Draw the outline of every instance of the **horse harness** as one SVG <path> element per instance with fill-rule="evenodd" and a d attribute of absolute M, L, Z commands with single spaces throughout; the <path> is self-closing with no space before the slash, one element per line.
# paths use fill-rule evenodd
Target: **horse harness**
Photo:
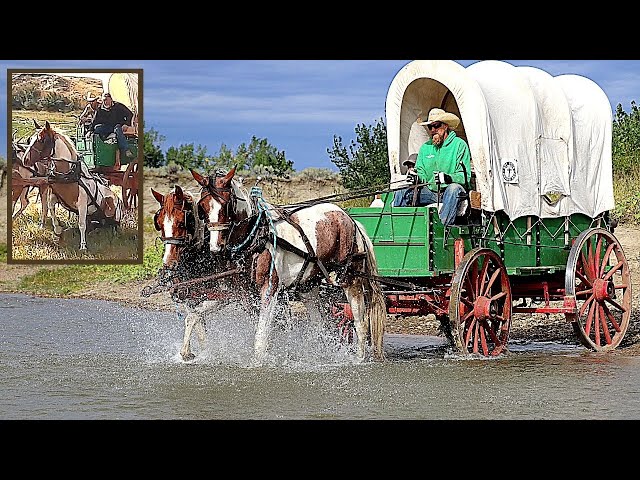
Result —
<path fill-rule="evenodd" d="M 293 214 L 300 210 L 308 207 L 308 205 L 293 208 L 273 207 L 274 211 L 279 214 L 280 218 L 285 221 L 297 231 L 306 248 L 306 251 L 302 250 L 283 238 L 277 235 L 270 229 L 264 216 L 260 216 L 256 221 L 261 221 L 261 225 L 257 225 L 254 229 L 254 235 L 246 247 L 242 249 L 245 257 L 252 255 L 256 252 L 261 251 L 265 248 L 268 243 L 276 244 L 283 249 L 297 255 L 302 258 L 304 262 L 295 280 L 289 288 L 294 292 L 298 289 L 306 270 L 310 263 L 316 264 L 329 285 L 336 285 L 336 281 L 332 279 L 329 270 L 325 264 L 317 255 L 308 237 L 300 225 L 292 219 Z M 340 268 L 344 274 L 354 261 L 367 257 L 362 253 L 356 253 L 356 247 L 357 235 L 353 235 L 351 247 L 346 261 L 344 265 L 330 265 L 329 268 L 333 267 Z M 231 228 L 236 225 L 234 223 Z"/>
<path fill-rule="evenodd" d="M 285 209 L 278 206 L 274 209 L 282 219 L 295 228 L 305 245 L 307 251 L 302 250 L 281 237 L 277 237 L 274 232 L 271 232 L 266 224 L 264 216 L 259 214 L 257 221 L 262 221 L 262 225 L 254 225 L 253 238 L 234 249 L 233 253 L 243 252 L 245 258 L 251 256 L 256 252 L 262 250 L 268 242 L 275 242 L 284 249 L 303 258 L 304 263 L 291 287 L 294 292 L 298 287 L 308 266 L 312 262 L 316 264 L 329 284 L 334 284 L 329 272 L 323 262 L 318 258 L 310 241 L 300 225 L 291 218 L 294 213 L 307 207 L 306 205 L 291 209 Z M 231 212 L 235 211 L 238 199 L 232 187 L 215 187 L 215 178 L 224 174 L 216 172 L 216 177 L 211 177 L 207 186 L 203 188 L 203 194 L 200 201 L 209 196 L 215 197 L 222 206 L 226 209 L 225 213 L 228 220 L 232 217 Z M 206 222 L 207 227 L 210 232 L 232 230 L 241 222 L 209 222 L 199 205 L 199 214 Z M 355 249 L 356 237 L 355 234 L 346 265 L 343 267 L 345 272 L 357 254 L 353 253 Z M 229 199 L 225 198 L 224 193 L 229 193 Z M 257 203 L 255 207 L 259 210 Z"/>
<path fill-rule="evenodd" d="M 101 207 L 97 200 L 99 195 L 98 182 L 106 186 L 106 181 L 101 177 L 94 174 L 88 177 L 82 172 L 81 163 L 81 156 L 76 160 L 70 160 L 62 158 L 55 158 L 55 141 L 51 142 L 50 151 L 47 155 L 44 154 L 48 142 L 45 140 L 40 140 L 43 144 L 42 151 L 35 147 L 35 141 L 30 147 L 39 154 L 40 158 L 34 164 L 39 162 L 47 168 L 47 174 L 42 174 L 35 169 L 28 167 L 21 161 L 22 165 L 33 173 L 33 177 L 47 177 L 47 184 L 64 183 L 76 183 L 85 190 L 90 200 L 90 205 L 94 205 L 98 211 L 101 211 Z M 70 166 L 70 172 L 60 172 L 56 170 L 56 162 L 67 162 Z M 95 191 L 93 194 L 81 179 L 92 180 L 95 184 Z M 58 197 L 58 200 L 64 205 L 67 210 L 77 213 L 77 209 L 66 203 L 62 198 Z"/>

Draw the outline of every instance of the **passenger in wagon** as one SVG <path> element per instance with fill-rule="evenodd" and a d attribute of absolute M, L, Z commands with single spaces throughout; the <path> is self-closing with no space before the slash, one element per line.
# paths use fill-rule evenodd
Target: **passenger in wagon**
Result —
<path fill-rule="evenodd" d="M 100 96 L 94 96 L 89 92 L 86 97 L 87 104 L 82 112 L 79 117 L 79 123 L 84 126 L 84 134 L 88 133 L 88 132 L 93 121 L 96 113 L 100 106 Z"/>
<path fill-rule="evenodd" d="M 114 101 L 109 93 L 103 94 L 103 101 L 101 106 L 96 113 L 95 117 L 91 125 L 91 130 L 95 133 L 99 134 L 103 141 L 112 133 L 116 134 L 117 141 L 121 156 L 125 156 L 132 159 L 135 156 L 129 148 L 128 142 L 123 132 L 123 126 L 127 125 L 131 127 L 133 119 L 133 112 L 125 105 L 119 102 Z"/>
<path fill-rule="evenodd" d="M 407 173 L 407 181 L 413 185 L 425 184 L 418 187 L 412 187 L 396 191 L 394 198 L 394 206 L 412 206 L 414 198 L 414 192 L 417 188 L 416 200 L 415 205 L 422 206 L 440 202 L 442 206 L 439 215 L 441 221 L 445 227 L 452 225 L 455 221 L 460 202 L 467 198 L 466 193 L 469 189 L 469 185 L 471 168 L 470 151 L 466 142 L 456 134 L 454 130 L 460 124 L 460 120 L 456 115 L 437 108 L 430 110 L 427 121 L 418 118 L 418 123 L 426 128 L 431 138 L 420 147 L 414 169 L 410 164 Z"/>

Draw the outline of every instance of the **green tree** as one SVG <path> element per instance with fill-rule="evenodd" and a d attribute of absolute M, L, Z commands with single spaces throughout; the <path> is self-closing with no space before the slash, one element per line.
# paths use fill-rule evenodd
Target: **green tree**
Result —
<path fill-rule="evenodd" d="M 367 126 L 359 123 L 355 128 L 356 140 L 352 140 L 348 148 L 343 145 L 342 138 L 334 135 L 333 148 L 327 150 L 331 162 L 338 167 L 344 187 L 349 190 L 354 190 L 384 186 L 390 182 L 390 174 L 388 162 L 387 129 L 382 117 L 372 126 Z"/>
<path fill-rule="evenodd" d="M 221 146 L 217 156 L 213 156 L 211 165 L 209 165 L 209 169 L 213 169 L 220 168 L 228 170 L 235 165 L 238 165 L 238 169 L 241 170 L 245 169 L 246 165 L 246 158 L 239 158 L 238 153 L 234 154 L 233 150 L 232 150 L 223 143 Z"/>
<path fill-rule="evenodd" d="M 186 170 L 187 169 L 192 168 L 198 170 L 207 170 L 213 162 L 211 158 L 207 156 L 207 150 L 205 146 L 199 145 L 196 148 L 193 143 L 188 144 L 182 144 L 177 148 L 172 146 L 167 149 L 166 156 L 167 164 L 171 163 L 179 166 Z"/>
<path fill-rule="evenodd" d="M 258 138 L 253 135 L 251 141 L 248 146 L 244 143 L 239 146 L 237 152 L 237 156 L 241 159 L 246 159 L 246 163 L 251 169 L 259 166 L 268 167 L 272 170 L 275 175 L 282 176 L 293 170 L 293 162 L 286 159 L 285 152 L 278 150 L 268 142 L 266 138 Z"/>
<path fill-rule="evenodd" d="M 217 156 L 212 156 L 210 168 L 221 168 L 228 169 L 237 164 L 238 170 L 249 170 L 261 167 L 266 167 L 275 175 L 282 176 L 289 172 L 294 170 L 292 161 L 287 160 L 284 151 L 280 151 L 274 146 L 269 143 L 267 139 L 260 138 L 253 136 L 249 144 L 245 143 L 240 144 L 235 152 L 223 143 Z"/>
<path fill-rule="evenodd" d="M 144 165 L 150 167 L 160 167 L 166 165 L 166 161 L 163 153 L 161 149 L 161 144 L 165 141 L 165 137 L 161 135 L 153 128 L 146 130 L 143 125 L 144 135 L 143 134 L 144 149 Z"/>
<path fill-rule="evenodd" d="M 616 113 L 613 121 L 612 144 L 612 156 L 614 172 L 618 175 L 625 175 L 633 173 L 637 173 L 640 166 L 640 109 L 635 101 L 631 101 L 631 113 L 624 112 L 621 104 L 617 105 Z"/>

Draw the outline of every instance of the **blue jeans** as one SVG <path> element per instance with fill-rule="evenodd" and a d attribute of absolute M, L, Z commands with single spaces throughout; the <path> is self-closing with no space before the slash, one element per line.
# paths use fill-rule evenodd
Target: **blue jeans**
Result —
<path fill-rule="evenodd" d="M 107 124 L 99 124 L 94 127 L 94 132 L 100 135 L 101 139 L 106 139 L 111 133 L 115 132 L 119 149 L 121 153 L 121 156 L 125 157 L 127 151 L 129 147 L 128 142 L 124 134 L 122 129 L 122 125 L 118 124 L 113 127 Z"/>
<path fill-rule="evenodd" d="M 456 218 L 460 197 L 466 197 L 466 192 L 463 186 L 459 184 L 453 183 L 448 186 L 442 193 L 441 198 L 442 207 L 439 213 L 440 220 L 445 227 L 453 224 Z M 414 191 L 413 187 L 395 191 L 393 205 L 394 207 L 411 206 Z M 420 187 L 416 202 L 416 206 L 423 206 L 431 204 L 438 203 L 438 193 L 430 190 L 426 187 Z"/>

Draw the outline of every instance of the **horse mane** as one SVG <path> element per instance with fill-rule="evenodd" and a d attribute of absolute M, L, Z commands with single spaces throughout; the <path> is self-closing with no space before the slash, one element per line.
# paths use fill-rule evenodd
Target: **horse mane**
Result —
<path fill-rule="evenodd" d="M 56 129 L 51 128 L 55 135 L 57 135 L 65 144 L 72 154 L 73 158 L 70 160 L 77 160 L 78 156 L 78 152 L 75 146 L 68 135 L 62 132 L 55 130 Z"/>
<path fill-rule="evenodd" d="M 250 217 L 257 213 L 255 210 L 254 204 L 251 200 L 250 195 L 242 182 L 233 178 L 231 182 L 236 198 L 240 198 L 244 200 L 246 205 L 247 215 Z"/>

